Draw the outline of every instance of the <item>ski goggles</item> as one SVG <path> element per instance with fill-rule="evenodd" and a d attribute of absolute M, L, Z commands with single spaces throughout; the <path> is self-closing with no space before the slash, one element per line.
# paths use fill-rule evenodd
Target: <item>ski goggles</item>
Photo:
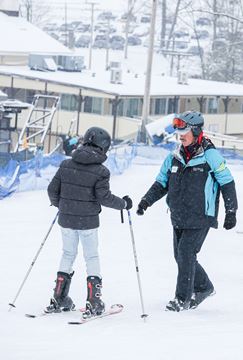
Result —
<path fill-rule="evenodd" d="M 179 118 L 174 118 L 172 123 L 173 127 L 177 133 L 181 134 L 185 134 L 189 132 L 191 129 L 190 125 L 189 127 L 188 125 L 185 121 Z"/>

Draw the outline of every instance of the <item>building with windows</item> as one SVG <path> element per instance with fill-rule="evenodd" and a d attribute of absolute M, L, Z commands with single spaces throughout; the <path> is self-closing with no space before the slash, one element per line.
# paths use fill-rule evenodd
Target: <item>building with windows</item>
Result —
<path fill-rule="evenodd" d="M 82 134 L 89 126 L 98 125 L 105 127 L 115 138 L 122 139 L 134 136 L 140 125 L 141 121 L 145 76 L 122 72 L 122 80 L 119 84 L 111 82 L 111 70 L 95 73 L 85 70 L 80 73 L 72 73 L 59 71 L 53 72 L 43 72 L 30 70 L 26 67 L 16 67 L 0 66 L 0 87 L 10 98 L 14 98 L 30 103 L 35 93 L 57 95 L 61 97 L 61 105 L 52 128 L 54 132 L 66 133 L 69 129 L 70 121 L 75 118 L 76 122 L 75 132 Z M 164 115 L 194 109 L 204 113 L 206 121 L 205 128 L 210 131 L 234 135 L 243 135 L 243 85 L 194 79 L 188 79 L 186 84 L 178 83 L 178 79 L 154 74 L 151 83 L 150 115 L 148 121 L 152 121 Z"/>
<path fill-rule="evenodd" d="M 67 134 L 70 130 L 70 124 L 76 122 L 72 132 L 80 135 L 84 133 L 88 127 L 96 125 L 106 128 L 112 135 L 112 139 L 123 139 L 135 137 L 141 124 L 145 78 L 144 69 L 146 69 L 147 50 L 143 48 L 136 48 L 134 53 L 130 49 L 130 58 L 125 61 L 122 56 L 122 52 L 109 52 L 109 66 L 105 66 L 105 58 L 107 61 L 107 51 L 100 49 L 93 49 L 93 65 L 91 70 L 83 69 L 79 72 L 51 71 L 40 71 L 32 70 L 27 66 L 29 54 L 34 52 L 56 56 L 58 54 L 70 54 L 70 50 L 22 19 L 10 17 L 0 12 L 0 30 L 4 31 L 4 25 L 8 26 L 8 42 L 1 36 L 0 43 L 0 89 L 12 99 L 16 99 L 31 103 L 33 97 L 36 93 L 60 96 L 60 107 L 52 123 L 50 131 L 53 136 Z M 168 71 L 167 63 L 162 54 L 154 54 L 153 71 L 151 81 L 149 117 L 147 121 L 152 121 L 170 113 L 175 113 L 194 109 L 204 113 L 206 121 L 205 128 L 210 131 L 226 134 L 243 136 L 243 85 L 195 79 L 188 79 L 187 76 L 169 77 L 165 75 Z M 24 110 L 18 121 L 18 129 L 22 128 L 25 121 L 25 115 Z M 84 55 L 86 65 L 88 62 L 88 54 L 82 51 L 79 55 Z"/>

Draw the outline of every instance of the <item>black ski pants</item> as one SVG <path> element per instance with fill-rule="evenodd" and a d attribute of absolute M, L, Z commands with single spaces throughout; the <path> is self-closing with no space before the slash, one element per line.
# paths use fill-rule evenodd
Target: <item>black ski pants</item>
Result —
<path fill-rule="evenodd" d="M 209 228 L 195 229 L 178 229 L 174 228 L 173 235 L 174 252 L 174 256 L 178 266 L 178 275 L 177 280 L 176 291 L 175 296 L 183 301 L 190 301 L 193 292 L 201 292 L 206 291 L 214 287 L 209 279 L 207 274 L 201 265 L 197 262 L 197 256 L 208 233 Z"/>

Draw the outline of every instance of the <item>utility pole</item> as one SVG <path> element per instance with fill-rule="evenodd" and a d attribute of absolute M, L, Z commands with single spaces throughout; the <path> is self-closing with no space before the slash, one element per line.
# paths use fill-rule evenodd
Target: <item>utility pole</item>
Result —
<path fill-rule="evenodd" d="M 68 42 L 68 37 L 67 22 L 67 3 L 65 0 L 64 9 L 64 16 L 65 32 L 65 46 L 67 47 L 69 45 Z"/>
<path fill-rule="evenodd" d="M 166 0 L 162 0 L 161 7 L 161 25 L 160 42 L 160 49 L 164 48 L 165 46 L 166 27 Z"/>
<path fill-rule="evenodd" d="M 218 15 L 213 15 L 213 42 L 212 42 L 214 45 L 214 42 L 217 36 L 217 16 Z M 214 14 L 217 12 L 217 0 L 213 0 L 213 10 Z"/>
<path fill-rule="evenodd" d="M 173 33 L 172 40 L 172 52 L 170 66 L 170 75 L 172 78 L 173 74 L 174 62 L 174 57 L 173 53 L 175 50 L 175 37 Z"/>
<path fill-rule="evenodd" d="M 150 106 L 150 90 L 151 82 L 152 68 L 153 54 L 154 46 L 155 26 L 156 16 L 157 0 L 152 0 L 152 10 L 150 26 L 149 43 L 148 51 L 147 68 L 145 82 L 145 88 L 143 100 L 142 118 L 142 122 L 141 126 L 140 135 L 138 140 L 145 143 L 146 141 L 146 130 L 145 126 L 147 123 L 149 114 Z"/>
<path fill-rule="evenodd" d="M 89 70 L 91 70 L 92 64 L 92 50 L 93 42 L 94 26 L 94 9 L 95 5 L 100 4 L 97 2 L 91 2 L 86 1 L 86 5 L 87 4 L 91 6 L 91 32 L 90 37 L 89 54 L 89 67 L 88 65 Z"/>
<path fill-rule="evenodd" d="M 105 66 L 105 70 L 108 70 L 109 64 L 109 51 L 110 35 L 110 19 L 111 21 L 110 17 L 108 17 L 107 22 L 106 40 L 106 57 Z"/>
<path fill-rule="evenodd" d="M 127 59 L 128 45 L 128 37 L 129 29 L 131 18 L 132 11 L 134 7 L 134 0 L 128 0 L 127 16 L 125 28 L 125 41 L 124 54 L 124 58 Z"/>

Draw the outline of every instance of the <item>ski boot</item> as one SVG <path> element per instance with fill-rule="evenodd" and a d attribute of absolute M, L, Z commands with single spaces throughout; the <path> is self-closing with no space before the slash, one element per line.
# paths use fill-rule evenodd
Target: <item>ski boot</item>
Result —
<path fill-rule="evenodd" d="M 88 276 L 87 279 L 87 292 L 86 309 L 84 313 L 83 314 L 83 318 L 88 318 L 94 316 L 98 316 L 102 314 L 105 310 L 105 306 L 104 302 L 100 299 L 101 295 L 102 279 L 96 276 Z"/>
<path fill-rule="evenodd" d="M 197 292 L 193 293 L 190 303 L 190 309 L 194 309 L 208 297 L 211 296 L 215 295 L 216 292 L 215 291 L 213 287 L 205 291 L 201 292 Z"/>
<path fill-rule="evenodd" d="M 176 297 L 173 300 L 169 301 L 169 302 L 166 306 L 166 310 L 170 311 L 179 312 L 184 310 L 188 310 L 190 306 L 190 302 L 188 301 L 183 301 L 180 299 Z"/>
<path fill-rule="evenodd" d="M 71 282 L 71 277 L 72 279 L 73 273 L 69 274 L 62 272 L 58 272 L 57 274 L 56 285 L 54 291 L 54 296 L 50 301 L 50 305 L 46 307 L 45 312 L 48 313 L 56 313 L 64 311 L 70 311 L 75 309 L 75 306 L 72 300 L 68 295 Z"/>

